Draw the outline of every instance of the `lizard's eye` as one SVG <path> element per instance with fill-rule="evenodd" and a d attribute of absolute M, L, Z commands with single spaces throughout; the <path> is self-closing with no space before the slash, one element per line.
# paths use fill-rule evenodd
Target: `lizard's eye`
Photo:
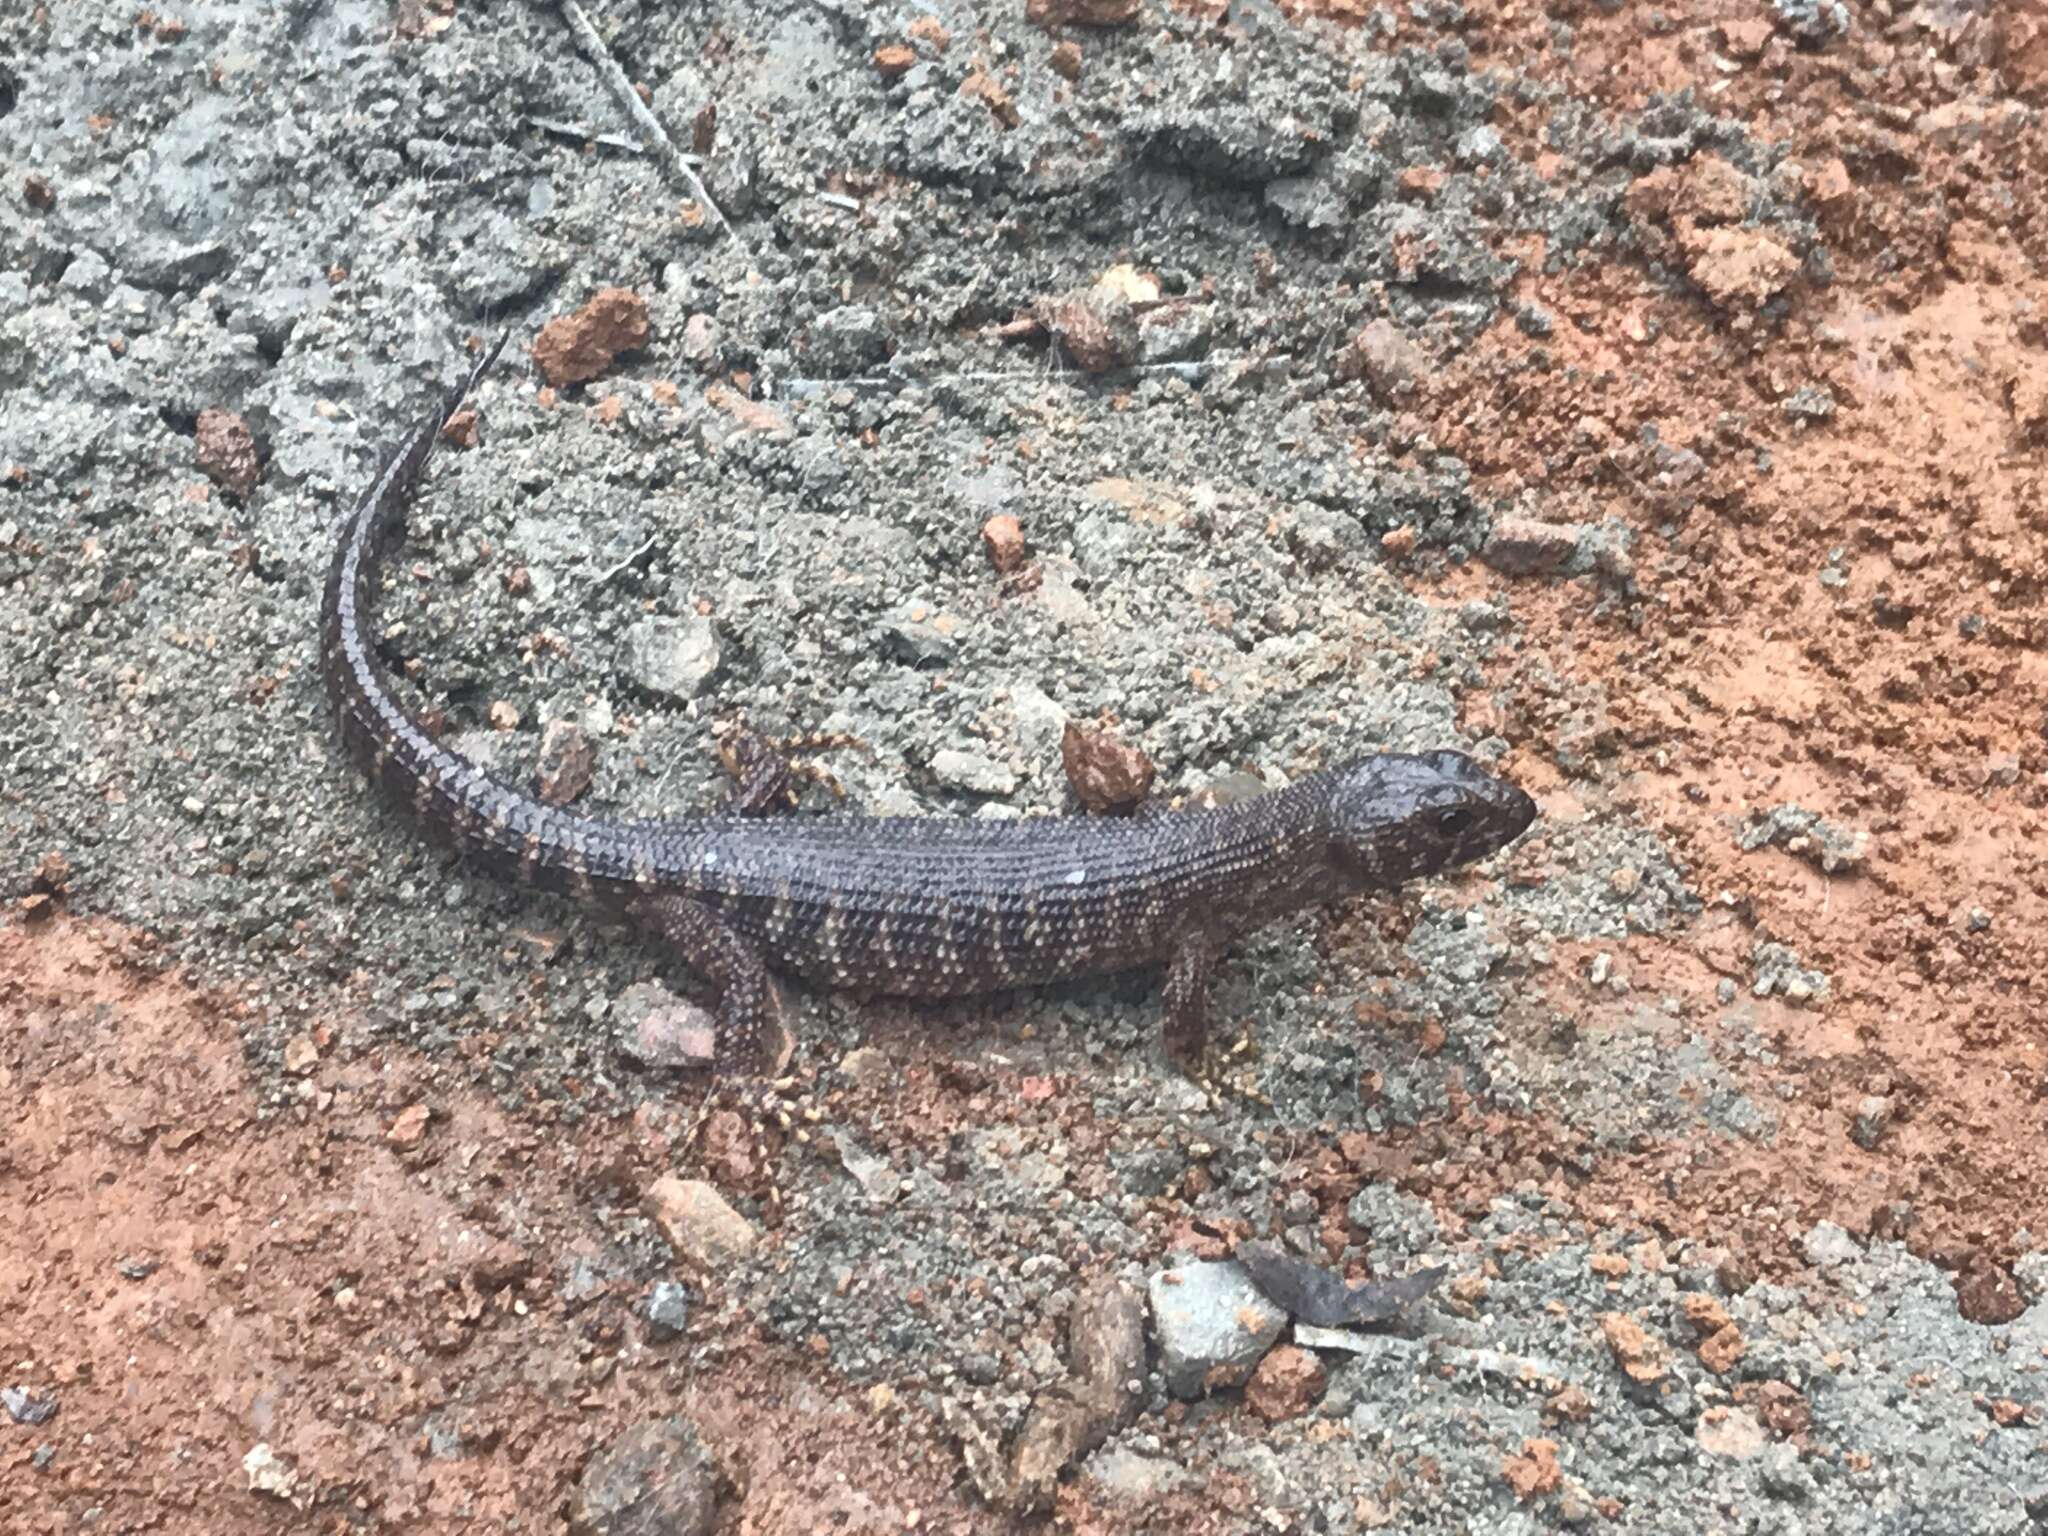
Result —
<path fill-rule="evenodd" d="M 1436 830 L 1441 836 L 1454 838 L 1460 836 L 1470 829 L 1473 819 L 1471 811 L 1461 808 L 1455 808 L 1438 812 L 1436 819 Z"/>

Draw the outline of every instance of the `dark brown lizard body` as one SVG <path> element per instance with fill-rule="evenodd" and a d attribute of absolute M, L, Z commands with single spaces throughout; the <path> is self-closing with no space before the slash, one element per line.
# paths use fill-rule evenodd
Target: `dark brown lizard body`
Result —
<path fill-rule="evenodd" d="M 393 456 L 344 522 L 323 592 L 322 671 L 344 740 L 364 770 L 425 827 L 494 875 L 539 889 L 611 903 L 656 933 L 720 989 L 716 1049 L 721 1069 L 744 1070 L 758 1064 L 770 1001 L 768 966 L 831 988 L 922 997 L 966 995 L 1167 962 L 1167 1042 L 1183 1059 L 1201 1052 L 1211 963 L 1224 941 L 1291 911 L 1485 858 L 1517 837 L 1535 817 L 1530 799 L 1456 752 L 1369 757 L 1230 807 L 1127 819 L 1052 817 L 1002 821 L 852 817 L 762 819 L 728 814 L 631 821 L 577 813 L 503 786 L 439 743 L 394 699 L 376 663 L 370 613 L 380 559 L 396 535 L 442 423 L 495 358 L 495 350 Z"/>

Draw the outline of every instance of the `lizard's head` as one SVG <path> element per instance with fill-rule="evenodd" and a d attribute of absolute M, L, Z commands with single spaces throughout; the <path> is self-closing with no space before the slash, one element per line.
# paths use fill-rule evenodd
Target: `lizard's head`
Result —
<path fill-rule="evenodd" d="M 1435 874 L 1488 857 L 1516 839 L 1535 820 L 1536 805 L 1522 790 L 1485 772 L 1474 760 L 1458 752 L 1445 750 L 1416 755 L 1384 754 L 1358 760 L 1336 770 L 1330 802 L 1332 856 L 1337 868 L 1363 888 L 1390 888 L 1410 878 Z"/>

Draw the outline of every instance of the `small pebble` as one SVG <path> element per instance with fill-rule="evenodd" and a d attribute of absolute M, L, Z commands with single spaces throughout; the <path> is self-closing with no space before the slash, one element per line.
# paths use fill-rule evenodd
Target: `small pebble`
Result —
<path fill-rule="evenodd" d="M 550 385 L 560 387 L 593 379 L 606 371 L 619 353 L 646 345 L 650 332 L 646 301 L 630 289 L 614 287 L 600 290 L 579 311 L 547 321 L 532 345 L 531 356 Z"/>
<path fill-rule="evenodd" d="M 1017 787 L 1016 774 L 982 754 L 945 748 L 933 755 L 930 765 L 934 778 L 949 787 L 989 796 L 1009 796 Z"/>
<path fill-rule="evenodd" d="M 981 528 L 981 533 L 991 564 L 999 573 L 1010 574 L 1021 568 L 1026 561 L 1026 546 L 1020 523 L 1014 516 L 998 515 L 988 519 Z"/>
<path fill-rule="evenodd" d="M 387 1130 L 385 1139 L 391 1146 L 403 1150 L 417 1147 L 423 1140 L 431 1114 L 426 1104 L 414 1104 L 402 1110 Z"/>
<path fill-rule="evenodd" d="M 643 1198 L 642 1208 L 653 1218 L 675 1251 L 701 1268 L 712 1269 L 730 1261 L 751 1256 L 760 1241 L 755 1229 L 712 1185 L 700 1180 L 686 1180 L 670 1173 L 654 1181 Z"/>
<path fill-rule="evenodd" d="M 1863 1098 L 1859 1104 L 1852 1123 L 1851 1136 L 1857 1145 L 1867 1150 L 1875 1150 L 1892 1120 L 1894 1112 L 1893 1100 L 1883 1096 L 1871 1095 Z"/>
<path fill-rule="evenodd" d="M 687 1328 L 690 1298 L 688 1290 L 682 1283 L 664 1280 L 654 1283 L 644 1308 L 651 1336 L 657 1340 L 665 1340 L 682 1334 Z"/>
<path fill-rule="evenodd" d="M 1082 804 L 1092 811 L 1126 810 L 1136 806 L 1149 794 L 1156 771 L 1150 759 L 1139 749 L 1119 742 L 1106 731 L 1086 729 L 1070 721 L 1063 732 L 1061 747 L 1064 768 L 1071 787 Z"/>

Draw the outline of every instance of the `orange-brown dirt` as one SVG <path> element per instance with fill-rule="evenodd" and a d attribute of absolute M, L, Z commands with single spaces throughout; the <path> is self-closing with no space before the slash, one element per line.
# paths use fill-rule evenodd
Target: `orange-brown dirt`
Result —
<path fill-rule="evenodd" d="M 1788 142 L 1835 262 L 1831 286 L 1794 283 L 1783 329 L 1729 316 L 1622 263 L 1545 273 L 1529 250 L 1523 292 L 1558 321 L 1539 343 L 1506 320 L 1426 387 L 1416 415 L 1496 493 L 1536 492 L 1552 516 L 1619 519 L 1633 528 L 1641 604 L 1597 616 L 1583 591 L 1462 572 L 1455 590 L 1506 589 L 1526 641 L 1499 677 L 1521 706 L 1485 724 L 1541 748 L 1560 693 L 1594 683 L 1603 691 L 1633 815 L 1660 832 L 1711 906 L 1705 919 L 1672 936 L 1631 940 L 1622 953 L 1637 991 L 1698 995 L 1715 975 L 1742 981 L 1750 940 L 1768 933 L 1831 975 L 1835 998 L 1824 1011 L 1758 1004 L 1782 1061 L 1749 1087 L 1791 1084 L 1778 1143 L 1729 1163 L 1674 1144 L 1603 1164 L 1579 1198 L 1695 1232 L 1725 1231 L 1766 1264 L 1818 1217 L 1862 1233 L 1906 1201 L 1912 1245 L 1960 1274 L 1965 1313 L 2010 1315 L 2011 1284 L 1985 1264 L 2048 1217 L 2039 1173 L 2048 1040 L 2038 980 L 2048 966 L 2048 609 L 2048 424 L 2047 229 L 2012 215 L 2048 194 L 2042 137 L 2014 129 L 2011 104 L 1977 99 L 1996 69 L 2037 106 L 2048 83 L 2048 28 L 2017 12 L 1966 22 L 1934 64 L 1918 22 L 1838 54 L 1808 54 L 1772 38 L 1755 66 L 1729 72 L 1729 24 L 1754 26 L 1736 7 L 1702 6 L 1646 45 L 1640 17 L 1591 7 L 1479 6 L 1474 51 L 1502 63 L 1538 51 L 1545 16 L 1564 12 L 1577 27 L 1572 81 L 1614 110 L 1641 108 L 1651 90 L 1696 89 L 1763 138 Z M 1731 829 L 1746 813 L 1793 800 L 1870 834 L 1864 870 L 1834 879 L 1785 850 L 1740 851 Z M 1695 159 L 1665 195 L 1629 196 L 1645 233 L 1682 247 L 1687 223 L 1713 221 L 1714 168 Z M 1858 1102 L 1871 1094 L 1893 1097 L 1899 1118 L 1873 1153 L 1847 1135 Z M 1644 431 L 1701 461 L 1684 494 L 1657 486 Z M 1780 402 L 1815 384 L 1832 392 L 1836 414 L 1811 425 L 1788 416 Z M 1502 126 L 1525 157 L 1539 156 L 1543 118 L 1533 110 Z M 1540 1170 L 1542 1138 L 1524 1127 L 1508 1178 Z M 1516 370 L 1539 345 L 1552 365 L 1535 376 Z"/>
<path fill-rule="evenodd" d="M 602 1250 L 684 1118 L 642 1115 L 627 1138 L 610 1122 L 575 1133 L 436 1081 L 432 1066 L 400 1053 L 314 1063 L 301 1079 L 308 1107 L 265 1115 L 243 1058 L 234 999 L 199 991 L 166 971 L 154 946 L 109 927 L 63 918 L 32 931 L 0 927 L 0 994 L 10 999 L 0 1061 L 0 1097 L 25 1105 L 0 1162 L 0 1223 L 13 1237 L 0 1251 L 0 1354 L 51 1368 L 68 1435 L 86 1425 L 100 1450 L 31 1474 L 32 1433 L 14 1433 L 0 1451 L 0 1530 L 25 1533 L 71 1529 L 65 1508 L 153 1509 L 156 1530 L 257 1533 L 292 1526 L 290 1507 L 249 1499 L 221 1473 L 262 1442 L 324 1500 L 303 1528 L 343 1530 L 372 1503 L 334 1494 L 374 1489 L 376 1517 L 402 1529 L 552 1528 L 580 1462 L 624 1423 L 674 1413 L 690 1414 L 722 1451 L 724 1475 L 747 1490 L 748 1530 L 911 1529 L 964 1530 L 945 1469 L 919 1447 L 931 1430 L 907 1403 L 886 1403 L 721 1319 L 700 1299 L 685 1337 L 655 1346 L 633 1312 L 642 1297 L 605 1288 L 564 1321 L 559 1265 Z M 487 1229 L 480 1217 L 506 1208 L 510 1189 L 527 1227 L 516 1235 Z M 389 1429 L 426 1413 L 446 1438 L 397 1439 Z M 394 1128 L 414 1104 L 432 1112 L 415 1145 Z M 707 1338 L 732 1357 L 722 1370 L 695 1358 Z"/>

